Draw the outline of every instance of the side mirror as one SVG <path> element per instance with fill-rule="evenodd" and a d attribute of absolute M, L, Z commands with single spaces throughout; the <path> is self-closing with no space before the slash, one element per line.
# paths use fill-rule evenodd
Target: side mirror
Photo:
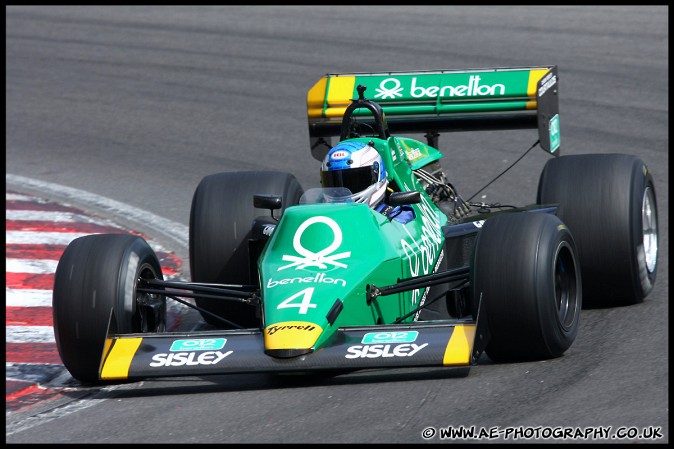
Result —
<path fill-rule="evenodd" d="M 393 192 L 389 195 L 388 202 L 391 206 L 396 206 L 413 204 L 417 204 L 421 202 L 421 197 L 420 192 L 415 190 L 416 191 L 402 192 Z"/>
<path fill-rule="evenodd" d="M 277 195 L 263 194 L 255 194 L 253 198 L 253 204 L 255 208 L 266 209 L 270 209 L 272 218 L 275 218 L 273 211 L 276 210 L 281 209 L 282 205 L 282 197 Z"/>

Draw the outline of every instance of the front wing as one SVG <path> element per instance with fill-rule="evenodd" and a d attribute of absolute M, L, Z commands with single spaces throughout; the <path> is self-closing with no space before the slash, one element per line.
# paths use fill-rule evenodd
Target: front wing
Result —
<path fill-rule="evenodd" d="M 208 331 L 185 333 L 139 334 L 110 335 L 107 339 L 100 369 L 100 380 L 111 380 L 253 372 L 282 372 L 330 369 L 361 369 L 428 366 L 466 366 L 476 364 L 482 350 L 480 342 L 486 337 L 477 331 L 477 321 L 437 321 L 406 324 L 340 328 L 327 346 L 309 354 L 290 358 L 276 358 L 265 354 L 263 332 L 257 329 Z"/>

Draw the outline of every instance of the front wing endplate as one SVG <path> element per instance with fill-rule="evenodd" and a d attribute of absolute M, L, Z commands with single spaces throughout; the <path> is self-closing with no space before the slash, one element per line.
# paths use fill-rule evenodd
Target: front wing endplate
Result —
<path fill-rule="evenodd" d="M 100 370 L 100 380 L 110 380 L 255 372 L 273 372 L 306 371 L 328 369 L 361 369 L 430 366 L 468 366 L 476 363 L 481 351 L 475 347 L 477 325 L 475 321 L 455 322 L 444 322 L 416 322 L 412 324 L 386 325 L 340 328 L 326 346 L 314 352 L 291 358 L 276 358 L 265 354 L 263 333 L 258 329 L 230 330 L 178 333 L 110 335 L 106 343 Z"/>

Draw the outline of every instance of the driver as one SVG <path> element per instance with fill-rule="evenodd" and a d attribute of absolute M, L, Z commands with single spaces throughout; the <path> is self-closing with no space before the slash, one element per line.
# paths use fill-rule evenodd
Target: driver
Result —
<path fill-rule="evenodd" d="M 337 187 L 346 187 L 353 193 L 347 198 L 355 202 L 365 204 L 389 217 L 405 224 L 414 218 L 414 210 L 408 206 L 399 206 L 393 207 L 385 203 L 384 199 L 388 184 L 386 168 L 380 155 L 372 145 L 359 142 L 348 141 L 341 142 L 331 149 L 325 157 L 321 169 L 321 183 L 324 188 Z"/>

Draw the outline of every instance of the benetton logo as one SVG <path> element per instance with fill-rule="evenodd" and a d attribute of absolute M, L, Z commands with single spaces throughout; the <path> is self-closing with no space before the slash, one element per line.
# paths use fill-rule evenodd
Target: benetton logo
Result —
<path fill-rule="evenodd" d="M 449 85 L 441 86 L 431 86 L 429 87 L 417 86 L 417 77 L 412 77 L 409 94 L 412 98 L 459 97 L 490 96 L 501 95 L 505 94 L 505 84 L 495 84 L 491 85 L 485 84 L 480 85 L 481 77 L 478 75 L 471 75 L 467 85 L 461 85 L 453 86 Z M 401 81 L 396 78 L 389 78 L 382 80 L 376 91 L 375 98 L 384 99 L 392 99 L 405 96 L 404 89 L 401 85 Z"/>
<path fill-rule="evenodd" d="M 278 268 L 277 272 L 292 267 L 296 269 L 304 269 L 309 266 L 324 269 L 328 268 L 328 264 L 337 267 L 347 268 L 347 265 L 336 260 L 347 258 L 351 255 L 350 251 L 333 254 L 340 246 L 342 242 L 342 232 L 338 224 L 330 218 L 325 216 L 315 216 L 306 220 L 299 226 L 294 235 L 293 244 L 295 251 L 301 256 L 289 255 L 283 255 L 282 260 L 291 262 L 291 263 Z M 318 252 L 314 252 L 304 247 L 301 242 L 301 238 L 307 228 L 318 223 L 322 223 L 328 226 L 333 234 L 333 240 L 331 244 Z"/>

